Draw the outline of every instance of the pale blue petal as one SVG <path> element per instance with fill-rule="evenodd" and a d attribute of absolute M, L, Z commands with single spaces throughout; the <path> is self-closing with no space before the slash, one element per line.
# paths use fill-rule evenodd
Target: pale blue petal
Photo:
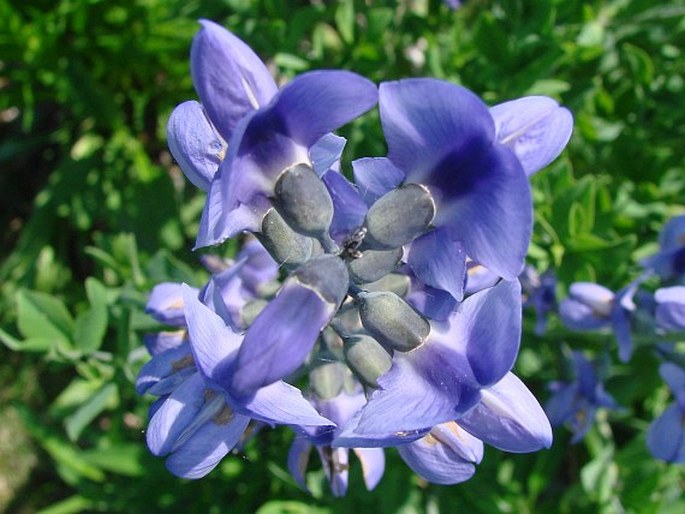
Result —
<path fill-rule="evenodd" d="M 207 422 L 201 427 L 184 443 L 167 458 L 166 465 L 170 472 L 179 477 L 191 479 L 201 478 L 213 470 L 223 457 L 227 455 L 239 442 L 250 420 L 249 418 L 238 414 L 233 414 L 227 422 L 223 420 L 219 424 L 215 420 Z"/>
<path fill-rule="evenodd" d="M 385 461 L 384 450 L 381 448 L 353 448 L 354 453 L 356 454 L 361 463 L 363 476 L 367 490 L 373 490 L 383 476 L 385 468 Z"/>
<path fill-rule="evenodd" d="M 314 170 L 320 177 L 330 169 L 336 167 L 342 155 L 346 142 L 346 138 L 330 133 L 325 135 L 320 139 L 310 148 L 309 153 Z"/>
<path fill-rule="evenodd" d="M 209 191 L 211 181 L 216 173 L 226 150 L 226 145 L 209 121 L 203 108 L 197 101 L 187 101 L 177 106 L 172 112 L 167 125 L 167 137 L 170 150 L 187 178 L 197 187 L 205 191 Z"/>
<path fill-rule="evenodd" d="M 474 408 L 458 419 L 458 423 L 472 434 L 486 443 L 505 451 L 514 452 L 530 452 L 550 447 L 552 443 L 552 429 L 544 411 L 534 396 L 514 374 L 508 373 L 501 381 L 489 388 L 481 391 L 481 401 Z"/>
<path fill-rule="evenodd" d="M 194 85 L 202 103 L 216 127 L 226 141 L 230 139 L 236 126 L 246 114 L 267 104 L 277 92 L 276 84 L 263 63 L 244 42 L 219 25 L 207 20 L 199 20 L 203 27 L 194 38 L 191 50 L 191 73 Z"/>
<path fill-rule="evenodd" d="M 678 404 L 674 403 L 667 408 L 665 412 L 650 425 L 647 435 L 647 445 L 651 454 L 656 457 L 665 461 L 675 463 L 685 463 L 685 414 Z"/>
<path fill-rule="evenodd" d="M 370 206 L 381 197 L 401 184 L 404 179 L 404 172 L 399 169 L 387 158 L 362 158 L 352 161 L 354 179 L 362 198 L 367 205 Z"/>
<path fill-rule="evenodd" d="M 451 240 L 446 230 L 438 228 L 427 233 L 415 239 L 409 247 L 407 262 L 416 276 L 429 286 L 447 291 L 459 302 L 463 299 L 466 276 L 466 256 L 459 243 Z"/>
<path fill-rule="evenodd" d="M 573 128 L 573 117 L 567 109 L 559 106 L 557 102 L 551 98 L 540 96 L 530 96 L 507 102 L 493 106 L 490 111 L 495 123 L 498 141 L 512 148 L 520 161 L 527 175 L 531 175 L 543 168 L 555 159 L 566 146 L 571 136 Z"/>

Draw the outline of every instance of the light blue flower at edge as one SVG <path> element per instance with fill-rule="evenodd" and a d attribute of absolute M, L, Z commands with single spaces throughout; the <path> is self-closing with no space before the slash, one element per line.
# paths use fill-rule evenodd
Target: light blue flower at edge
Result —
<path fill-rule="evenodd" d="M 660 374 L 673 393 L 675 400 L 649 427 L 647 435 L 647 445 L 651 454 L 657 458 L 674 463 L 685 463 L 685 371 L 675 364 L 668 362 L 660 365 Z"/>
<path fill-rule="evenodd" d="M 659 237 L 660 249 L 656 254 L 647 258 L 642 261 L 642 265 L 649 270 L 654 270 L 661 278 L 666 280 L 682 278 L 685 273 L 685 215 L 680 215 L 671 219 L 665 224 Z"/>
<path fill-rule="evenodd" d="M 545 406 L 545 410 L 553 427 L 567 424 L 573 432 L 572 442 L 576 443 L 583 438 L 594 422 L 596 410 L 600 408 L 617 409 L 618 405 L 611 395 L 606 392 L 591 363 L 579 352 L 573 352 L 573 365 L 576 378 L 571 382 L 554 382 L 549 385 L 552 395 Z"/>
<path fill-rule="evenodd" d="M 633 298 L 639 286 L 647 275 L 645 273 L 615 294 L 606 287 L 590 282 L 577 282 L 572 284 L 569 289 L 569 296 L 560 303 L 559 314 L 562 321 L 568 328 L 579 331 L 596 330 L 610 326 L 617 341 L 620 361 L 627 362 L 633 353 L 633 346 L 631 334 L 631 315 L 636 309 Z"/>
<path fill-rule="evenodd" d="M 655 293 L 654 297 L 656 304 L 655 316 L 657 324 L 662 328 L 669 331 L 685 331 L 685 286 L 674 286 L 672 287 L 658 289 Z"/>

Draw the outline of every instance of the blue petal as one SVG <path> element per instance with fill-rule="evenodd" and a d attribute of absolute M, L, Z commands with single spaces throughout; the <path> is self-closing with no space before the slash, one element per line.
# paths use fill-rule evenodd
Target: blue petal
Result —
<path fill-rule="evenodd" d="M 573 416 L 575 409 L 574 403 L 578 392 L 578 386 L 574 383 L 561 383 L 557 382 L 552 384 L 554 388 L 553 394 L 546 403 L 545 410 L 552 426 L 558 426 L 562 425 Z"/>
<path fill-rule="evenodd" d="M 685 286 L 675 286 L 671 287 L 658 289 L 655 293 L 655 299 L 657 303 L 656 312 L 656 320 L 659 325 L 666 330 L 679 331 L 685 330 Z"/>
<path fill-rule="evenodd" d="M 140 371 L 136 381 L 136 392 L 141 395 L 147 391 L 158 396 L 170 394 L 176 386 L 196 370 L 189 344 L 185 343 L 178 347 L 170 349 L 157 355 L 143 366 Z"/>
<path fill-rule="evenodd" d="M 681 463 L 685 462 L 685 414 L 678 404 L 674 403 L 667 408 L 665 412 L 650 425 L 647 436 L 647 445 L 651 454 L 656 457 L 665 461 L 675 463 Z"/>
<path fill-rule="evenodd" d="M 333 239 L 337 241 L 341 241 L 352 232 L 363 225 L 365 216 L 367 209 L 366 205 L 360 196 L 357 190 L 341 173 L 332 170 L 327 172 L 323 176 L 323 180 L 328 190 L 333 202 L 334 208 L 334 213 L 330 228 L 330 234 Z"/>
<path fill-rule="evenodd" d="M 600 317 L 591 307 L 586 304 L 571 298 L 567 298 L 562 300 L 559 306 L 559 315 L 564 325 L 570 329 L 579 331 L 600 329 L 608 325 L 609 319 L 601 315 Z"/>
<path fill-rule="evenodd" d="M 360 461 L 364 480 L 367 490 L 373 490 L 384 474 L 385 464 L 384 450 L 381 448 L 353 448 L 354 453 L 355 453 Z"/>
<path fill-rule="evenodd" d="M 226 159 L 212 182 L 202 214 L 196 242 L 194 249 L 219 244 L 230 238 L 234 237 L 244 231 L 258 232 L 264 215 L 271 206 L 266 198 L 253 198 L 250 203 L 243 203 L 233 197 L 230 202 L 224 199 L 225 181 L 221 178 L 224 174 L 221 170 L 226 164 Z"/>
<path fill-rule="evenodd" d="M 309 151 L 310 157 L 314 170 L 320 177 L 330 169 L 337 166 L 342 155 L 346 142 L 346 138 L 330 133 L 325 135 L 312 146 Z"/>
<path fill-rule="evenodd" d="M 164 402 L 154 414 L 151 419 L 146 434 L 146 438 L 149 449 L 155 455 L 165 455 L 172 451 L 179 437 L 183 433 L 200 411 L 205 403 L 203 394 L 206 388 L 206 384 L 200 374 L 196 373 L 179 386 Z"/>
<path fill-rule="evenodd" d="M 387 158 L 362 158 L 352 162 L 354 176 L 355 182 L 365 203 L 370 206 L 381 197 L 401 184 L 404 179 L 404 172 L 399 169 Z"/>
<path fill-rule="evenodd" d="M 223 388 L 227 389 L 230 378 L 229 368 L 237 356 L 243 335 L 233 332 L 218 315 L 193 296 L 191 288 L 184 286 L 184 297 L 186 304 L 186 315 L 188 323 L 190 342 L 196 364 L 204 376 Z"/>
<path fill-rule="evenodd" d="M 590 282 L 574 282 L 569 289 L 569 296 L 574 299 L 590 307 L 595 314 L 599 317 L 609 318 L 615 298 L 614 293 L 606 287 Z"/>
<path fill-rule="evenodd" d="M 409 293 L 405 296 L 405 300 L 417 310 L 425 316 L 433 320 L 440 321 L 445 321 L 453 312 L 457 305 L 456 299 L 449 293 L 441 289 L 437 289 L 427 285 L 419 280 L 409 271 L 411 279 L 411 285 Z"/>
<path fill-rule="evenodd" d="M 380 88 L 380 105 L 381 119 L 388 144 L 390 161 L 406 172 L 406 182 L 422 184 L 429 188 L 438 206 L 435 224 L 450 227 L 468 255 L 506 279 L 513 279 L 520 273 L 529 243 L 532 226 L 532 206 L 528 181 L 518 160 L 511 150 L 495 141 L 494 122 L 485 104 L 471 92 L 458 86 L 431 79 L 412 79 L 382 84 Z"/>
<path fill-rule="evenodd" d="M 302 74 L 286 85 L 279 93 L 271 106 L 275 116 L 281 119 L 287 134 L 300 144 L 308 148 L 313 145 L 328 133 L 353 120 L 373 107 L 377 103 L 378 93 L 376 86 L 368 80 L 352 72 L 333 70 L 321 70 Z"/>
<path fill-rule="evenodd" d="M 332 427 L 336 424 L 319 414 L 309 401 L 305 399 L 299 389 L 282 381 L 279 381 L 256 390 L 253 396 L 243 401 L 235 401 L 236 408 L 242 408 L 250 416 L 270 424 L 281 424 L 324 427 Z"/>
<path fill-rule="evenodd" d="M 233 413 L 228 420 L 221 420 L 220 424 L 215 420 L 209 421 L 201 427 L 166 460 L 166 465 L 170 472 L 177 476 L 190 479 L 198 479 L 212 471 L 225 455 L 238 444 L 250 420 L 250 418 Z"/>
<path fill-rule="evenodd" d="M 148 301 L 146 305 L 145 312 L 150 315 L 157 321 L 164 324 L 175 326 L 185 326 L 185 319 L 183 309 L 183 301 L 180 283 L 165 282 L 156 285 L 151 292 Z M 197 295 L 198 291 L 196 288 L 193 293 Z"/>
<path fill-rule="evenodd" d="M 498 141 L 512 148 L 520 161 L 525 172 L 530 176 L 546 166 L 556 158 L 565 147 L 571 136 L 573 128 L 573 118 L 569 110 L 559 106 L 552 98 L 540 96 L 530 96 L 496 105 L 490 109 L 496 128 Z"/>
<path fill-rule="evenodd" d="M 495 131 L 494 123 L 486 105 L 473 93 L 462 87 L 434 79 L 408 79 L 382 83 L 379 89 L 379 104 L 382 126 L 388 145 L 388 158 L 406 173 L 408 182 L 424 183 L 447 155 L 459 149 L 465 151 L 474 144 L 477 138 L 481 138 L 490 144 L 494 141 Z"/>
<path fill-rule="evenodd" d="M 510 282 L 502 281 L 495 287 L 478 292 L 466 299 L 452 317 L 449 333 L 454 336 L 453 348 L 464 348 L 475 380 L 482 387 L 490 386 L 501 380 L 512 367 L 517 355 L 521 337 L 521 293 L 519 281 L 515 280 Z M 450 344 L 442 334 L 444 344 Z"/>
<path fill-rule="evenodd" d="M 152 334 L 146 334 L 143 339 L 143 341 L 148 351 L 153 357 L 163 352 L 179 346 L 182 344 L 186 337 L 186 330 L 179 330 L 171 332 L 164 331 Z"/>
<path fill-rule="evenodd" d="M 343 497 L 346 493 L 348 483 L 349 453 L 347 448 L 332 448 L 328 446 L 316 446 L 321 460 L 323 468 L 330 485 L 332 493 L 334 497 Z"/>
<path fill-rule="evenodd" d="M 172 154 L 188 179 L 197 187 L 205 191 L 209 191 L 210 184 L 217 171 L 226 149 L 226 144 L 216 132 L 208 119 L 202 106 L 194 101 L 187 101 L 177 106 L 173 111 L 167 124 L 167 135 L 169 147 Z"/>
<path fill-rule="evenodd" d="M 466 276 L 466 257 L 459 243 L 451 240 L 446 230 L 438 228 L 427 233 L 412 241 L 408 253 L 407 262 L 416 276 L 428 285 L 448 292 L 458 301 L 462 301 Z"/>
<path fill-rule="evenodd" d="M 659 370 L 662 377 L 673 393 L 684 412 L 685 412 L 685 371 L 679 366 L 670 362 L 665 362 L 660 366 Z"/>
<path fill-rule="evenodd" d="M 458 412 L 463 412 L 474 405 L 478 400 L 478 392 L 467 387 L 460 381 L 464 372 L 461 370 L 469 368 L 465 357 L 441 345 L 429 342 L 407 354 L 396 354 L 391 369 L 377 380 L 381 388 L 372 392 L 366 405 L 362 410 L 358 425 L 352 429 L 354 433 L 364 436 L 389 436 L 399 433 L 408 433 L 421 430 L 456 418 Z"/>
<path fill-rule="evenodd" d="M 497 274 L 489 270 L 483 266 L 471 260 L 467 262 L 465 294 L 470 295 L 481 290 L 492 287 L 497 284 L 500 278 Z"/>
<path fill-rule="evenodd" d="M 306 484 L 306 473 L 309 461 L 312 445 L 305 437 L 300 436 L 296 436 L 292 443 L 288 454 L 287 463 L 288 469 L 298 486 L 308 493 L 309 491 Z"/>
<path fill-rule="evenodd" d="M 552 432 L 550 424 L 542 408 L 530 391 L 514 374 L 508 373 L 501 381 L 489 388 L 481 391 L 481 402 L 463 416 L 458 419 L 458 423 L 473 435 L 485 442 L 502 450 L 512 452 L 530 452 L 550 447 L 552 443 Z"/>
<path fill-rule="evenodd" d="M 237 124 L 246 114 L 267 104 L 277 92 L 276 84 L 265 66 L 250 48 L 241 40 L 222 27 L 208 20 L 199 20 L 203 27 L 194 38 L 191 50 L 191 73 L 194 85 L 202 103 L 209 114 L 210 118 L 226 141 L 230 139 Z"/>
<path fill-rule="evenodd" d="M 257 317 L 247 332 L 234 366 L 229 390 L 235 397 L 239 398 L 251 395 L 259 388 L 281 379 L 293 372 L 302 364 L 312 349 L 320 332 L 328 321 L 331 314 L 331 307 L 312 289 L 292 283 L 283 287 L 280 293 Z"/>
<path fill-rule="evenodd" d="M 474 460 L 468 459 L 461 454 L 455 451 L 453 445 L 444 443 L 431 432 L 428 436 L 409 444 L 398 447 L 399 454 L 412 470 L 427 481 L 438 484 L 454 484 L 466 481 L 475 473 Z M 462 431 L 461 433 L 471 441 L 480 443 L 480 450 L 482 456 L 482 443 Z"/>

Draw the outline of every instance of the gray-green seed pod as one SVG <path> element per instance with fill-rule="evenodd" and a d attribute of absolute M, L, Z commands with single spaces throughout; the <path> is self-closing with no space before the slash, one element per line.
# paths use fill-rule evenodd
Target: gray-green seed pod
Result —
<path fill-rule="evenodd" d="M 430 324 L 400 297 L 393 293 L 387 292 L 377 292 L 375 293 L 362 293 L 358 297 L 361 303 L 360 314 L 364 328 L 379 342 L 388 348 L 404 352 L 412 350 L 416 348 L 426 341 L 430 331 Z"/>
<path fill-rule="evenodd" d="M 269 302 L 264 299 L 256 299 L 244 305 L 240 312 L 240 320 L 243 327 L 249 327 L 262 310 L 267 306 Z"/>
<path fill-rule="evenodd" d="M 275 184 L 273 204 L 286 222 L 298 233 L 312 237 L 319 238 L 328 232 L 333 216 L 334 209 L 332 200 L 326 186 L 310 166 L 300 163 L 285 169 L 280 175 Z"/>
<path fill-rule="evenodd" d="M 407 275 L 398 273 L 391 273 L 376 281 L 369 283 L 363 284 L 363 290 L 370 292 L 378 292 L 389 291 L 394 293 L 403 298 L 409 291 L 411 280 Z"/>
<path fill-rule="evenodd" d="M 344 347 L 345 359 L 349 367 L 355 374 L 365 385 L 376 388 L 378 387 L 377 379 L 389 370 L 392 364 L 392 354 L 373 338 L 371 336 L 360 334 L 351 337 L 345 340 Z"/>
<path fill-rule="evenodd" d="M 297 267 L 308 261 L 312 257 L 313 240 L 292 230 L 275 209 L 270 209 L 266 214 L 262 221 L 261 232 L 255 235 L 267 250 L 276 262 L 286 267 L 286 269 L 292 269 Z"/>
<path fill-rule="evenodd" d="M 310 371 L 310 384 L 316 395 L 321 399 L 325 400 L 333 398 L 341 392 L 345 379 L 345 369 L 344 365 L 338 362 L 327 362 L 317 366 Z"/>
<path fill-rule="evenodd" d="M 433 220 L 436 208 L 433 197 L 425 187 L 415 184 L 406 184 L 389 192 L 377 200 L 367 212 L 365 224 L 367 231 L 364 241 L 364 246 L 374 249 L 390 249 L 397 248 L 411 241 L 426 231 Z"/>
<path fill-rule="evenodd" d="M 350 277 L 355 283 L 360 284 L 376 281 L 395 270 L 398 265 L 403 253 L 402 248 L 397 248 L 392 250 L 367 250 L 362 253 L 361 257 L 348 262 L 348 269 L 350 273 Z"/>
<path fill-rule="evenodd" d="M 344 262 L 336 256 L 330 255 L 324 255 L 308 261 L 299 268 L 289 277 L 288 282 L 292 281 L 296 281 L 310 288 L 318 293 L 337 310 L 347 293 L 349 284 L 349 275 Z"/>

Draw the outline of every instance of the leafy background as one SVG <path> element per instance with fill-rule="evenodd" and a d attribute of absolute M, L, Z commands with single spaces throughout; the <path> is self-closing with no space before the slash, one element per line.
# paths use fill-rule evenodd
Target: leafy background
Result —
<path fill-rule="evenodd" d="M 0 0 L 0 224 L 0 392 L 0 511 L 58 513 L 87 512 L 184 512 L 333 513 L 362 508 L 387 513 L 491 512 L 683 512 L 684 467 L 657 462 L 646 453 L 645 429 L 669 402 L 669 393 L 659 378 L 650 340 L 644 340 L 630 363 L 617 365 L 615 343 L 610 335 L 583 336 L 565 331 L 555 317 L 545 337 L 535 337 L 529 312 L 517 371 L 542 401 L 548 397 L 546 382 L 569 376 L 564 360 L 571 348 L 601 357 L 608 388 L 625 409 L 600 413 L 596 425 L 580 444 L 570 446 L 566 429 L 556 429 L 553 449 L 532 455 L 509 455 L 490 448 L 472 481 L 449 487 L 430 485 L 412 475 L 394 452 L 389 450 L 386 474 L 375 491 L 365 492 L 358 463 L 353 463 L 349 492 L 345 499 L 332 499 L 320 468 L 309 474 L 311 496 L 299 490 L 285 469 L 285 455 L 291 436 L 285 429 L 263 432 L 239 455 L 230 456 L 207 478 L 195 482 L 175 479 L 143 445 L 148 400 L 136 397 L 132 384 L 145 356 L 140 336 L 158 328 L 142 311 L 150 288 L 165 279 L 201 285 L 205 275 L 191 249 L 204 199 L 184 178 L 165 147 L 165 121 L 176 103 L 195 97 L 189 73 L 188 51 L 200 17 L 217 20 L 249 43 L 282 82 L 310 68 L 346 68 L 380 81 L 412 76 L 431 76 L 466 85 L 491 104 L 527 94 L 552 95 L 574 112 L 576 126 L 569 149 L 548 169 L 533 178 L 537 222 L 529 261 L 539 269 L 554 268 L 561 297 L 573 280 L 593 280 L 617 289 L 639 274 L 638 260 L 655 251 L 658 232 L 668 218 L 685 211 L 685 179 L 682 143 L 685 138 L 685 2 L 640 0 L 471 0 L 454 12 L 438 0 L 306 2 L 227 0 Z M 377 114 L 372 113 L 341 131 L 349 140 L 343 164 L 346 170 L 352 156 L 385 154 Z"/>

